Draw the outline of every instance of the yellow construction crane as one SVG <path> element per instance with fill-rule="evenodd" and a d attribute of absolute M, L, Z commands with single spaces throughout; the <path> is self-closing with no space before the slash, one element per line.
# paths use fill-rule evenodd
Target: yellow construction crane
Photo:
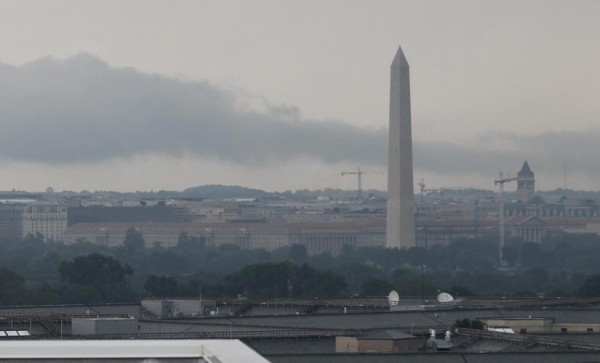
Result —
<path fill-rule="evenodd" d="M 358 183 L 357 196 L 357 200 L 360 201 L 362 200 L 362 175 L 365 174 L 386 174 L 383 172 L 369 172 L 361 171 L 359 166 L 357 166 L 356 171 L 342 171 L 341 174 L 342 176 L 349 175 L 357 175 Z"/>

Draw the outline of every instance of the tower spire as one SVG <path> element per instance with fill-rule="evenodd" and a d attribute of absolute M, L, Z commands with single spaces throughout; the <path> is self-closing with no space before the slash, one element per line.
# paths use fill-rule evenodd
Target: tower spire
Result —
<path fill-rule="evenodd" d="M 386 247 L 415 247 L 415 220 L 414 213 L 415 207 L 413 185 L 412 144 L 409 66 L 403 51 L 399 46 L 391 66 L 390 87 L 390 99 L 388 167 L 388 191 L 386 237 Z"/>

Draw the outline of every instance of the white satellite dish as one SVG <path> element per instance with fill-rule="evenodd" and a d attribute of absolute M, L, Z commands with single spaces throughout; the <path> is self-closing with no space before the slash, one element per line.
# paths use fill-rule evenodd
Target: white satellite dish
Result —
<path fill-rule="evenodd" d="M 443 292 L 437 295 L 437 301 L 440 303 L 446 303 L 450 302 L 454 300 L 453 296 L 445 292 Z"/>
<path fill-rule="evenodd" d="M 390 306 L 397 306 L 399 303 L 399 297 L 398 293 L 394 290 L 391 290 L 388 296 L 388 302 Z"/>

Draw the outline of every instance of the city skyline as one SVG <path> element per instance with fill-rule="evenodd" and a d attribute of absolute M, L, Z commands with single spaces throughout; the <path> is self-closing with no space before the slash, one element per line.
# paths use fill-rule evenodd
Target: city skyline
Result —
<path fill-rule="evenodd" d="M 7 1 L 2 4 L 0 36 L 6 47 L 0 51 L 0 92 L 4 97 L 0 165 L 4 170 L 0 188 L 39 191 L 51 185 L 56 190 L 179 190 L 202 184 L 240 185 L 273 191 L 326 188 L 354 189 L 357 180 L 339 174 L 358 165 L 364 170 L 384 171 L 387 136 L 388 66 L 397 46 L 402 44 L 411 65 L 415 183 L 423 177 L 428 187 L 479 187 L 494 190 L 493 181 L 499 171 L 515 174 L 526 159 L 536 174 L 536 187 L 546 190 L 566 186 L 575 189 L 598 190 L 599 165 L 594 161 L 598 136 L 600 66 L 596 61 L 600 47 L 594 39 L 599 30 L 600 3 L 590 1 L 460 2 L 304 2 L 177 2 L 110 1 L 96 2 L 56 1 L 44 3 Z M 89 78 L 96 72 L 106 76 L 105 91 L 74 95 L 81 106 L 68 115 L 53 111 L 72 95 L 64 84 L 90 90 Z M 385 189 L 387 175 L 370 175 L 363 180 L 365 189 Z M 22 100 L 34 100 L 38 86 L 56 97 L 32 105 Z M 80 79 L 58 80 L 47 75 L 60 68 L 70 75 L 80 72 Z M 209 125 L 213 105 L 220 105 L 217 114 L 232 122 Z M 151 116 L 164 119 L 147 121 L 140 109 L 155 105 Z M 108 94 L 116 94 L 121 114 L 111 109 Z M 130 84 L 123 94 L 115 92 Z"/>

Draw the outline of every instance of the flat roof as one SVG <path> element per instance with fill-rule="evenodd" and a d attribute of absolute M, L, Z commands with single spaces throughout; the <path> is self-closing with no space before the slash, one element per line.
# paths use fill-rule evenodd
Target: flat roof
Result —
<path fill-rule="evenodd" d="M 268 361 L 239 340 L 214 340 L 209 339 L 205 340 L 52 340 L 0 341 L 0 359 L 73 359 L 86 358 L 99 359 L 138 358 L 142 359 L 163 358 L 202 358 L 206 356 L 216 357 L 222 362 L 268 363 Z"/>

